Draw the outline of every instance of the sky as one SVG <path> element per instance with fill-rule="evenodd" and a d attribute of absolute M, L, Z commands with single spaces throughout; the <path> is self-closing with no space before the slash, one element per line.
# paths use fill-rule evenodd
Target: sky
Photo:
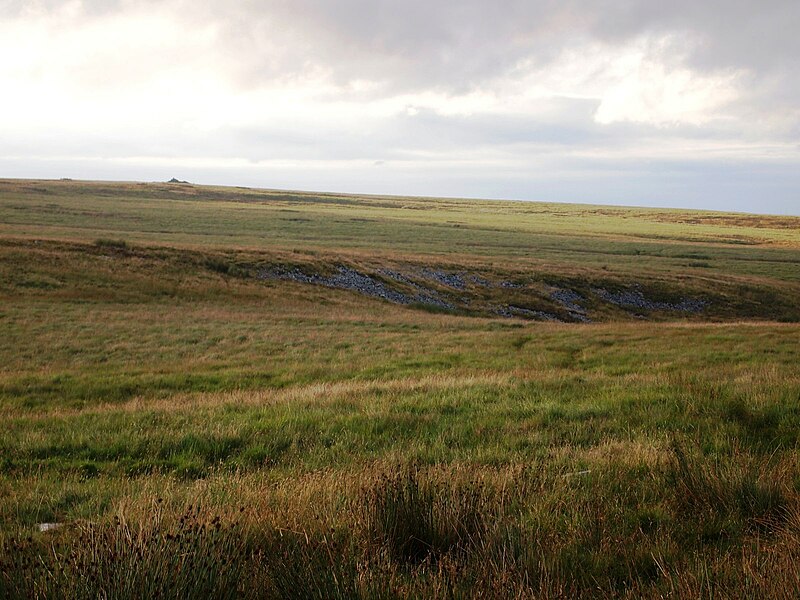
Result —
<path fill-rule="evenodd" d="M 711 209 L 800 215 L 800 3 L 796 0 L 602 0 L 594 2 L 574 0 L 0 0 L 0 177 L 161 181 L 174 177 L 200 183 L 341 192 L 514 199 Z"/>

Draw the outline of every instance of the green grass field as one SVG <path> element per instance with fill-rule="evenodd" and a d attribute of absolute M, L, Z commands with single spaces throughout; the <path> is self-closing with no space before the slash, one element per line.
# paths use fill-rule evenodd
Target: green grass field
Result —
<path fill-rule="evenodd" d="M 177 185 L 5 180 L 0 189 L 0 598 L 225 598 L 797 598 L 800 574 L 800 218 L 535 203 L 355 196 Z M 53 531 L 39 532 L 41 523 L 59 523 Z"/>

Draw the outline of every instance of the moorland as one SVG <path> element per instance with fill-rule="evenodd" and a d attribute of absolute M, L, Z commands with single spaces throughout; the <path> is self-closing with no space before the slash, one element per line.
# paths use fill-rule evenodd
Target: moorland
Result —
<path fill-rule="evenodd" d="M 800 217 L 544 203 L 349 195 L 155 183 L 0 180 L 0 598 L 796 598 L 800 579 Z"/>

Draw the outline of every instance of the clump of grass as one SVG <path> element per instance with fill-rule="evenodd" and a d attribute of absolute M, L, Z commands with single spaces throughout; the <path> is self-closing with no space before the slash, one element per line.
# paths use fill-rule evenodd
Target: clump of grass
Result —
<path fill-rule="evenodd" d="M 781 406 L 771 406 L 765 409 L 754 409 L 740 399 L 734 399 L 727 407 L 725 417 L 738 423 L 742 430 L 744 439 L 756 448 L 769 449 L 787 441 L 780 434 Z"/>
<path fill-rule="evenodd" d="M 368 596 L 365 586 L 360 580 L 357 559 L 358 555 L 351 538 L 331 532 L 325 534 L 281 531 L 276 538 L 257 551 L 254 563 L 264 576 L 264 589 L 266 597 L 278 599 L 305 600 L 347 600 Z"/>
<path fill-rule="evenodd" d="M 706 518 L 721 520 L 731 517 L 744 522 L 747 526 L 772 529 L 786 519 L 789 504 L 781 479 L 775 476 L 766 460 L 755 460 L 738 455 L 723 462 L 719 460 L 706 457 L 697 451 L 691 452 L 681 442 L 674 442 L 673 447 L 673 459 L 669 472 L 669 478 L 675 490 L 675 501 L 680 512 Z"/>
<path fill-rule="evenodd" d="M 94 241 L 94 245 L 98 248 L 104 249 L 119 250 L 129 250 L 130 246 L 127 241 L 120 239 L 116 239 L 100 238 Z"/>
<path fill-rule="evenodd" d="M 397 473 L 384 476 L 368 491 L 364 500 L 367 527 L 371 538 L 384 547 L 393 559 L 403 563 L 419 563 L 426 560 L 437 560 L 447 554 L 465 553 L 481 545 L 485 540 L 491 519 L 496 510 L 481 482 L 473 482 L 464 486 L 446 486 L 425 478 L 415 466 L 402 469 Z"/>
<path fill-rule="evenodd" d="M 520 335 L 515 337 L 511 341 L 511 346 L 516 350 L 520 350 L 533 339 L 531 335 Z"/>
<path fill-rule="evenodd" d="M 232 262 L 219 257 L 210 256 L 203 259 L 203 266 L 212 271 L 223 275 L 227 275 L 235 277 L 243 277 L 246 275 L 246 271 L 238 265 Z"/>
<path fill-rule="evenodd" d="M 96 524 L 81 523 L 74 526 L 77 531 L 66 531 L 49 543 L 32 537 L 8 540 L 3 549 L 4 560 L 0 566 L 0 597 L 12 599 L 36 597 L 47 598 L 179 598 L 213 597 L 222 599 L 238 597 L 240 577 L 248 561 L 249 553 L 246 543 L 236 528 L 223 528 L 219 516 L 211 517 L 196 507 L 190 509 L 173 524 L 163 523 L 160 511 L 156 508 L 148 521 L 135 525 L 116 517 L 112 523 Z"/>

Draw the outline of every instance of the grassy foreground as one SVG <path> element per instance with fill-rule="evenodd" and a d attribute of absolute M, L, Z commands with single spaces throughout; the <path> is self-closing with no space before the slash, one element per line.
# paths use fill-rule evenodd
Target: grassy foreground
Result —
<path fill-rule="evenodd" d="M 800 250 L 800 219 L 676 211 L 323 195 L 187 186 L 0 181 L 0 598 L 234 598 L 796 598 L 800 587 Z M 428 284 L 437 297 L 467 299 L 452 310 L 388 302 L 348 290 L 260 276 L 277 266 L 327 272 L 342 264 L 373 274 L 384 268 L 476 274 L 497 286 Z M 709 301 L 701 312 L 642 311 L 589 299 L 592 289 L 632 286 L 668 304 L 686 296 Z M 580 292 L 593 323 L 545 322 L 490 313 L 500 303 L 567 316 L 545 294 L 554 286 Z"/>

